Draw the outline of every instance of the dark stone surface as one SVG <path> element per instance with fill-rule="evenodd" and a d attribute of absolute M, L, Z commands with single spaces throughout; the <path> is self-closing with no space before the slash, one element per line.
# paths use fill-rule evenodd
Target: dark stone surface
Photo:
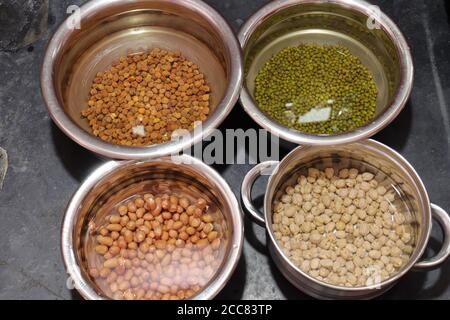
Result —
<path fill-rule="evenodd" d="M 38 40 L 47 30 L 48 4 L 48 0 L 9 0 L 5 1 L 0 1 L 0 50 L 14 51 Z"/>
<path fill-rule="evenodd" d="M 39 86 L 39 68 L 44 48 L 49 35 L 63 19 L 68 5 L 79 4 L 84 1 L 52 0 L 49 4 L 48 17 L 36 24 L 49 29 L 46 33 L 39 32 L 31 48 L 20 46 L 21 36 L 11 41 L 10 33 L 24 34 L 21 28 L 0 21 L 1 45 L 21 47 L 16 52 L 0 52 L 0 146 L 8 151 L 10 165 L 0 196 L 0 299 L 79 299 L 79 294 L 66 288 L 67 279 L 59 250 L 60 227 L 65 206 L 73 193 L 90 171 L 103 162 L 71 141 L 52 124 L 41 98 Z M 448 120 L 450 111 L 450 31 L 449 18 L 450 6 L 446 0 L 384 0 L 375 2 L 400 26 L 412 48 L 416 70 L 414 89 L 408 106 L 394 122 L 375 138 L 392 147 L 405 156 L 417 170 L 427 187 L 432 201 L 450 211 L 450 124 Z M 307 298 L 286 281 L 267 255 L 264 230 L 246 220 L 246 239 L 243 256 L 236 272 L 218 298 L 273 299 L 300 299 Z M 410 272 L 388 293 L 380 298 L 387 299 L 419 298 L 424 299 L 450 299 L 450 261 L 438 269 L 427 272 Z M 221 12 L 236 31 L 249 15 L 265 2 L 264 0 L 209 0 L 210 4 Z M 237 194 L 244 174 L 250 169 L 250 165 L 216 166 Z M 238 104 L 221 128 L 257 127 Z M 434 231 L 429 251 L 438 250 L 441 236 L 439 231 Z M 263 195 L 264 181 L 259 181 L 255 188 L 255 195 Z M 16 1 L 0 0 L 2 6 Z"/>

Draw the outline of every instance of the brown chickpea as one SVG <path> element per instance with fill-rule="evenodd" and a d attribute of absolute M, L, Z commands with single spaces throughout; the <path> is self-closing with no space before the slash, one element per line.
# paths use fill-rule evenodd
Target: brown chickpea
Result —
<path fill-rule="evenodd" d="M 121 216 L 123 216 L 127 214 L 128 212 L 128 207 L 124 205 L 121 205 L 120 207 L 119 205 L 118 212 L 120 215 Z"/>
<path fill-rule="evenodd" d="M 122 249 L 126 249 L 127 245 L 127 241 L 124 240 L 126 239 L 119 239 L 118 242 L 118 247 Z"/>
<path fill-rule="evenodd" d="M 186 232 L 187 234 L 192 236 L 193 235 L 197 232 L 196 231 L 192 226 L 190 228 L 189 226 L 186 230 Z"/>
<path fill-rule="evenodd" d="M 162 199 L 161 205 L 162 209 L 167 210 L 169 209 L 170 205 L 170 204 L 169 200 L 165 199 L 163 201 Z"/>
<path fill-rule="evenodd" d="M 120 232 L 122 230 L 122 226 L 119 224 L 110 224 L 106 227 L 108 231 L 113 231 Z"/>
<path fill-rule="evenodd" d="M 165 211 L 162 213 L 163 219 L 168 220 L 172 218 L 172 213 L 168 212 L 169 211 Z"/>
<path fill-rule="evenodd" d="M 154 197 L 153 194 L 149 193 L 145 194 L 144 193 L 143 199 L 146 200 L 147 200 Z"/>
<path fill-rule="evenodd" d="M 140 227 L 140 226 L 144 225 L 144 221 L 141 217 L 140 219 L 137 219 L 135 223 L 136 223 L 136 227 Z"/>
<path fill-rule="evenodd" d="M 123 216 L 121 219 L 120 223 L 122 227 L 125 227 L 129 221 L 129 217 L 127 216 Z"/>
<path fill-rule="evenodd" d="M 201 249 L 202 249 L 209 245 L 208 239 L 199 239 L 196 243 L 198 248 Z"/>
<path fill-rule="evenodd" d="M 112 224 L 119 224 L 121 220 L 121 216 L 119 215 L 113 215 L 109 218 L 109 222 Z"/>
<path fill-rule="evenodd" d="M 218 250 L 220 247 L 221 242 L 220 238 L 216 238 L 211 244 L 211 245 L 214 250 Z"/>
<path fill-rule="evenodd" d="M 212 230 L 213 232 L 214 227 L 212 223 L 208 223 L 204 226 L 203 231 L 204 232 L 207 234 L 211 232 Z"/>
<path fill-rule="evenodd" d="M 203 210 L 199 208 L 196 208 L 193 215 L 198 218 L 201 218 L 203 214 Z"/>
<path fill-rule="evenodd" d="M 140 243 L 144 241 L 146 237 L 146 234 L 142 231 L 138 230 L 135 234 L 135 241 L 138 243 Z"/>
<path fill-rule="evenodd" d="M 117 246 L 112 246 L 111 248 L 110 246 L 109 253 L 113 256 L 115 256 L 119 254 L 120 252 L 120 248 Z"/>
<path fill-rule="evenodd" d="M 137 208 L 135 204 L 136 203 L 130 202 L 127 205 L 128 211 L 129 213 L 133 213 L 136 212 Z"/>
<path fill-rule="evenodd" d="M 202 210 L 206 208 L 207 204 L 206 200 L 202 198 L 201 198 L 199 199 L 198 199 L 196 204 L 198 208 Z"/>
<path fill-rule="evenodd" d="M 105 268 L 105 267 L 101 269 L 99 274 L 101 278 L 106 278 L 110 275 L 111 271 L 109 268 Z"/>
<path fill-rule="evenodd" d="M 105 260 L 108 260 L 114 257 L 108 252 L 103 255 L 103 256 Z"/>
<path fill-rule="evenodd" d="M 144 242 L 140 244 L 139 247 L 140 252 L 142 252 L 144 254 L 148 252 L 149 250 L 149 245 L 145 242 Z"/>
<path fill-rule="evenodd" d="M 172 229 L 168 232 L 170 238 L 175 238 L 175 240 L 178 236 L 178 232 L 176 230 Z"/>
<path fill-rule="evenodd" d="M 146 221 L 150 221 L 154 219 L 153 215 L 149 213 L 145 213 L 147 214 L 144 214 L 143 219 Z"/>
<path fill-rule="evenodd" d="M 107 251 L 108 253 L 108 247 L 104 245 L 98 245 L 95 247 L 95 251 L 99 254 L 104 255 Z"/>
<path fill-rule="evenodd" d="M 158 225 L 158 226 L 154 228 L 154 233 L 156 238 L 160 238 L 162 235 L 163 231 L 161 227 L 161 226 Z"/>
<path fill-rule="evenodd" d="M 186 210 L 186 213 L 190 216 L 192 216 L 197 208 L 194 206 L 193 205 L 189 206 Z"/>
<path fill-rule="evenodd" d="M 138 248 L 138 246 L 136 242 L 132 241 L 128 242 L 128 245 L 127 245 L 129 249 L 133 249 L 134 250 Z"/>
<path fill-rule="evenodd" d="M 111 258 L 113 259 L 106 260 L 104 263 L 104 267 L 110 269 L 116 268 L 118 265 L 118 260 L 115 258 Z"/>
<path fill-rule="evenodd" d="M 217 231 L 213 231 L 209 233 L 208 235 L 208 239 L 211 243 L 212 242 L 217 239 L 219 234 L 218 233 Z"/>
<path fill-rule="evenodd" d="M 128 281 L 125 280 L 120 282 L 119 281 L 118 286 L 120 291 L 125 291 L 129 289 L 130 285 Z"/>
<path fill-rule="evenodd" d="M 178 209 L 178 205 L 172 204 L 170 204 L 169 209 L 168 209 L 170 213 L 176 213 Z"/>
<path fill-rule="evenodd" d="M 106 280 L 109 284 L 115 283 L 115 280 L 116 282 L 118 276 L 116 272 L 112 271 L 114 272 L 110 272 L 110 273 Z"/>
<path fill-rule="evenodd" d="M 173 224 L 172 229 L 177 230 L 177 231 L 181 229 L 182 228 L 184 223 L 180 221 L 175 221 Z"/>
<path fill-rule="evenodd" d="M 155 210 L 157 205 L 156 202 L 153 197 L 151 197 L 146 199 L 146 202 L 144 206 L 147 210 L 151 211 Z"/>
<path fill-rule="evenodd" d="M 162 209 L 162 208 L 161 204 L 157 204 L 155 208 L 152 212 L 153 217 L 154 216 L 158 216 L 161 213 Z"/>
<path fill-rule="evenodd" d="M 194 228 L 198 228 L 200 225 L 201 221 L 197 218 L 191 217 L 190 220 L 190 226 Z"/>
<path fill-rule="evenodd" d="M 206 223 L 212 223 L 213 221 L 213 219 L 211 215 L 210 214 L 206 214 L 202 216 L 202 221 Z"/>
<path fill-rule="evenodd" d="M 178 197 L 177 196 L 173 196 L 173 195 L 169 197 L 169 200 L 171 204 L 178 205 L 179 201 Z"/>
<path fill-rule="evenodd" d="M 111 232 L 111 235 L 110 235 L 113 240 L 117 240 L 120 236 L 119 232 L 115 231 Z"/>
<path fill-rule="evenodd" d="M 126 226 L 127 229 L 131 231 L 134 231 L 136 228 L 136 222 L 134 221 L 129 221 Z"/>
<path fill-rule="evenodd" d="M 196 235 L 194 235 L 190 237 L 190 239 L 191 243 L 195 244 L 200 240 L 198 236 Z"/>
<path fill-rule="evenodd" d="M 143 218 L 144 215 L 146 211 L 146 209 L 141 207 L 137 209 L 136 214 L 137 218 L 140 219 L 138 218 Z"/>
<path fill-rule="evenodd" d="M 135 206 L 138 208 L 143 208 L 145 203 L 145 201 L 141 198 L 136 198 L 134 202 Z"/>
<path fill-rule="evenodd" d="M 179 214 L 183 213 L 185 209 L 180 205 L 177 205 L 176 213 L 179 215 Z"/>
<path fill-rule="evenodd" d="M 109 237 L 99 235 L 97 238 L 97 242 L 102 245 L 104 245 L 110 247 L 113 243 L 113 239 Z"/>
<path fill-rule="evenodd" d="M 190 203 L 189 199 L 185 198 L 181 198 L 179 202 L 180 206 L 185 209 L 187 209 L 189 207 Z"/>

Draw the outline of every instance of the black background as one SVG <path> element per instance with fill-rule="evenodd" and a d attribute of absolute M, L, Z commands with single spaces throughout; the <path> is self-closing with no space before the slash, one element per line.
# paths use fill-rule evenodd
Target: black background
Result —
<path fill-rule="evenodd" d="M 44 49 L 49 36 L 66 16 L 66 8 L 72 4 L 80 4 L 84 1 L 66 0 L 48 0 L 48 12 L 42 1 L 16 1 L 0 0 L 0 146 L 8 151 L 10 165 L 3 189 L 0 193 L 0 299 L 80 299 L 77 293 L 66 288 L 67 279 L 59 250 L 60 225 L 66 204 L 81 182 L 102 161 L 70 140 L 53 125 L 46 111 L 39 89 L 39 69 Z M 450 211 L 450 142 L 448 116 L 450 112 L 450 27 L 449 23 L 450 1 L 440 0 L 372 0 L 397 23 L 411 46 L 416 70 L 414 89 L 410 101 L 400 116 L 375 139 L 392 147 L 405 156 L 417 170 L 427 187 L 432 201 Z M 264 229 L 245 220 L 246 238 L 243 255 L 236 272 L 219 297 L 237 299 L 300 299 L 307 298 L 285 280 L 266 253 Z M 450 262 L 446 262 L 440 269 L 428 272 L 411 272 L 381 299 L 421 298 L 426 299 L 450 299 Z M 206 1 L 223 14 L 236 32 L 249 15 L 267 1 L 261 0 L 210 0 Z M 241 182 L 250 165 L 215 166 L 238 195 Z M 246 115 L 239 104 L 220 128 L 257 128 L 256 124 Z M 441 234 L 438 230 L 429 244 L 434 250 L 439 248 Z M 255 189 L 255 198 L 264 193 L 264 181 L 259 181 Z M 282 155 L 290 150 L 284 149 Z"/>

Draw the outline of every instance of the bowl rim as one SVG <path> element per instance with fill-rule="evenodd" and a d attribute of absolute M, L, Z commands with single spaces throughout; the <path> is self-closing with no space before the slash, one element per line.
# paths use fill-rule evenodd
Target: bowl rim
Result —
<path fill-rule="evenodd" d="M 83 275 L 75 255 L 73 244 L 73 230 L 77 220 L 77 212 L 86 196 L 93 190 L 99 181 L 103 179 L 113 172 L 122 168 L 139 164 L 152 163 L 170 163 L 175 166 L 178 164 L 170 157 L 155 158 L 157 159 L 118 161 L 109 161 L 96 169 L 90 174 L 75 193 L 69 203 L 64 214 L 63 219 L 60 236 L 61 246 L 61 252 L 66 271 L 75 288 L 85 299 L 92 300 L 107 300 L 109 299 L 98 294 L 91 286 L 88 281 Z M 201 290 L 199 294 L 195 295 L 192 300 L 206 300 L 213 299 L 223 288 L 227 283 L 233 274 L 238 264 L 243 251 L 244 235 L 244 226 L 242 209 L 235 195 L 228 184 L 217 171 L 196 158 L 186 155 L 182 155 L 177 160 L 198 172 L 200 172 L 212 181 L 216 182 L 218 188 L 224 194 L 224 199 L 230 207 L 231 219 L 229 225 L 233 228 L 230 232 L 229 250 L 227 255 L 224 257 L 222 265 L 208 285 Z"/>
<path fill-rule="evenodd" d="M 385 144 L 371 139 L 353 143 L 358 148 L 363 148 L 387 154 L 395 161 L 397 165 L 407 170 L 415 184 L 422 198 L 422 202 L 425 209 L 424 216 L 426 224 L 422 226 L 424 234 L 423 236 L 425 240 L 420 247 L 417 243 L 413 250 L 415 254 L 417 251 L 417 256 L 409 261 L 401 271 L 396 273 L 392 276 L 378 284 L 369 285 L 358 287 L 349 287 L 334 285 L 319 280 L 298 268 L 284 253 L 280 245 L 274 236 L 271 226 L 266 225 L 266 229 L 271 243 L 280 259 L 293 271 L 297 274 L 300 275 L 316 285 L 333 290 L 336 292 L 349 292 L 358 293 L 369 290 L 375 290 L 387 288 L 392 285 L 411 270 L 425 252 L 432 228 L 432 222 L 431 205 L 428 193 L 424 184 L 414 167 L 399 153 Z M 267 225 L 268 216 L 272 214 L 267 207 L 272 201 L 269 197 L 269 188 L 274 184 L 274 180 L 279 168 L 286 163 L 289 163 L 298 152 L 307 149 L 317 149 L 321 146 L 301 146 L 294 149 L 279 162 L 274 172 L 269 178 L 264 199 L 264 218 Z"/>
<path fill-rule="evenodd" d="M 327 135 L 323 136 L 307 134 L 284 126 L 272 119 L 263 112 L 259 108 L 246 87 L 244 74 L 244 81 L 239 99 L 245 111 L 262 127 L 285 140 L 301 145 L 317 145 L 324 146 L 351 143 L 371 137 L 391 123 L 399 114 L 405 106 L 411 94 L 414 80 L 414 69 L 412 57 L 410 49 L 403 34 L 394 22 L 384 13 L 380 10 L 377 21 L 391 39 L 395 45 L 399 59 L 400 71 L 400 83 L 393 101 L 387 107 L 385 111 L 372 122 L 349 132 L 336 135 Z M 238 35 L 239 40 L 243 49 L 245 49 L 251 36 L 260 25 L 268 18 L 274 14 L 291 7 L 306 4 L 324 4 L 324 0 L 274 0 L 261 8 L 250 17 L 241 28 Z M 370 8 L 371 4 L 363 0 L 327 0 L 326 4 L 333 4 L 357 11 L 367 16 L 371 16 Z"/>
<path fill-rule="evenodd" d="M 226 20 L 213 8 L 203 1 L 189 0 L 180 1 L 174 0 L 164 0 L 165 2 L 186 7 L 200 15 L 215 27 L 223 42 L 229 58 L 229 65 L 227 69 L 228 85 L 221 101 L 217 106 L 215 111 L 203 124 L 202 129 L 192 133 L 188 136 L 177 140 L 155 145 L 139 147 L 131 147 L 113 144 L 101 140 L 79 127 L 67 114 L 56 96 L 53 78 L 54 59 L 61 48 L 61 43 L 73 33 L 67 22 L 69 18 L 65 19 L 60 25 L 49 41 L 47 45 L 41 67 L 40 83 L 42 96 L 49 114 L 57 126 L 72 140 L 83 147 L 93 152 L 109 158 L 130 160 L 164 156 L 177 153 L 188 148 L 209 136 L 225 119 L 232 110 L 238 100 L 243 80 L 243 67 L 242 50 L 237 38 Z M 108 7 L 123 4 L 123 0 L 91 0 L 80 7 L 80 15 L 82 19 Z M 157 0 L 133 0 L 132 2 L 139 3 L 139 2 L 150 5 Z"/>

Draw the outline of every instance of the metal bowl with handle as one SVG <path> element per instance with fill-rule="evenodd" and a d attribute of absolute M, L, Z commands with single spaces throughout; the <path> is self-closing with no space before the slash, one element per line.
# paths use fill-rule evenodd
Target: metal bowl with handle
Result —
<path fill-rule="evenodd" d="M 281 162 L 264 162 L 254 167 L 245 177 L 241 189 L 243 207 L 254 221 L 267 229 L 267 246 L 272 257 L 281 272 L 294 286 L 313 297 L 328 299 L 366 299 L 373 298 L 387 291 L 402 277 L 412 269 L 430 269 L 438 266 L 446 260 L 450 254 L 450 217 L 442 208 L 430 203 L 426 190 L 419 176 L 410 164 L 399 154 L 381 143 L 371 140 L 367 140 L 358 143 L 328 147 L 299 147 L 286 156 Z M 295 180 L 299 173 L 312 166 L 319 169 L 323 169 L 329 166 L 335 166 L 339 169 L 353 167 L 358 169 L 370 171 L 376 176 L 380 171 L 395 182 L 408 206 L 411 213 L 411 218 L 415 225 L 415 246 L 408 263 L 392 276 L 381 283 L 359 287 L 348 287 L 331 285 L 316 279 L 304 272 L 290 261 L 275 238 L 273 232 L 272 218 L 274 201 L 290 181 Z M 436 220 L 441 226 L 444 232 L 444 241 L 441 250 L 432 258 L 425 260 L 420 260 L 428 244 L 432 225 L 432 219 Z M 252 201 L 251 194 L 252 186 L 261 173 L 271 173 L 266 189 L 264 199 L 264 209 L 262 213 L 256 208 Z"/>

